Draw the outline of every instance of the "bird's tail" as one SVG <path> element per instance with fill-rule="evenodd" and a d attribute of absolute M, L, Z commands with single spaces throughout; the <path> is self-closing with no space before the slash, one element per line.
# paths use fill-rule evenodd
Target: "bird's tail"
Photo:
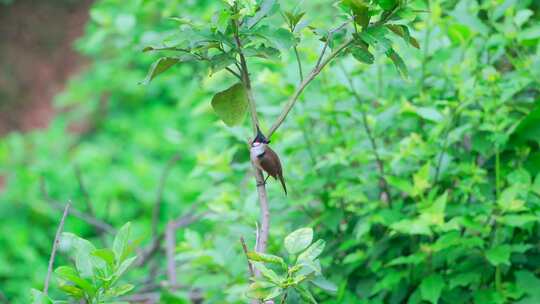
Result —
<path fill-rule="evenodd" d="M 279 179 L 281 183 L 285 193 L 287 196 L 287 190 L 284 178 L 282 177 L 284 176 L 279 176 Z"/>

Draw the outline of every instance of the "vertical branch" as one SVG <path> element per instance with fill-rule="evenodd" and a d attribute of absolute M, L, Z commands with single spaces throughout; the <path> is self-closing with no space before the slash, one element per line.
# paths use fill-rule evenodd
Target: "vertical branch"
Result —
<path fill-rule="evenodd" d="M 56 232 L 50 257 L 48 265 L 48 271 L 45 280 L 44 284 L 43 293 L 46 297 L 48 294 L 50 280 L 53 269 L 56 252 L 60 242 L 61 233 L 63 232 L 64 223 L 69 211 L 70 205 L 71 207 L 71 202 L 68 202 L 65 207 L 62 217 Z"/>
<path fill-rule="evenodd" d="M 378 152 L 378 147 L 371 129 L 369 126 L 366 112 L 361 108 L 360 110 L 362 118 L 362 123 L 365 130 L 367 136 L 370 142 L 372 150 L 379 173 L 379 186 L 381 189 L 381 199 L 386 202 L 388 202 L 391 207 L 391 203 L 392 204 L 390 192 L 385 176 L 384 164 Z M 354 97 L 362 108 L 362 101 L 360 96 L 356 90 L 353 82 L 343 65 L 340 66 L 349 84 L 349 86 Z"/>
<path fill-rule="evenodd" d="M 167 275 L 170 286 L 176 286 L 177 284 L 175 257 L 174 255 L 176 242 L 175 233 L 175 229 L 174 224 L 172 221 L 167 224 L 167 227 L 165 233 L 166 250 L 167 270 Z"/>
<path fill-rule="evenodd" d="M 163 199 L 163 193 L 167 179 L 172 168 L 180 159 L 180 153 L 175 153 L 168 161 L 161 175 L 157 192 L 153 211 L 152 216 L 152 236 L 155 237 L 158 235 L 158 231 L 159 217 L 161 212 L 161 208 Z"/>
<path fill-rule="evenodd" d="M 259 252 L 266 252 L 269 234 L 270 216 L 267 193 L 262 172 L 252 164 L 252 167 L 255 173 L 256 182 L 261 212 L 261 230 L 257 242 L 257 246 L 256 250 Z M 240 71 L 247 94 L 250 109 L 253 131 L 256 135 L 259 124 L 257 115 L 256 104 L 253 93 L 247 63 L 243 51 L 238 29 L 239 25 L 236 19 L 233 24 L 234 32 L 234 37 L 237 47 L 237 51 L 240 58 Z"/>

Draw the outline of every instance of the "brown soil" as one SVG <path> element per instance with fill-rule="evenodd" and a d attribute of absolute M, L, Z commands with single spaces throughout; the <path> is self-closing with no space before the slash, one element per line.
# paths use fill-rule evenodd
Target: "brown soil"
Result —
<path fill-rule="evenodd" d="M 73 49 L 74 40 L 82 35 L 88 16 L 89 7 L 92 1 L 88 0 L 73 1 L 69 0 L 16 0 L 10 5 L 0 5 L 0 135 L 16 130 L 23 131 L 46 127 L 55 113 L 52 103 L 52 99 L 63 87 L 69 76 L 77 71 L 84 65 L 84 61 Z"/>

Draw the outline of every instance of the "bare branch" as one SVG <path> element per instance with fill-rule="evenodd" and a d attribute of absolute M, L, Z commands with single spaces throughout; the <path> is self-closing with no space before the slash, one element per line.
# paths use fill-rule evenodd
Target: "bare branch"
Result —
<path fill-rule="evenodd" d="M 159 218 L 161 210 L 163 198 L 163 194 L 165 187 L 166 182 L 170 172 L 174 165 L 179 161 L 181 157 L 179 153 L 175 153 L 168 161 L 161 175 L 156 196 L 152 217 L 152 236 L 154 237 L 158 234 L 158 230 Z"/>
<path fill-rule="evenodd" d="M 242 248 L 246 257 L 249 270 L 251 277 L 254 277 L 255 275 L 254 271 L 253 266 L 250 261 L 248 255 L 248 250 L 244 239 L 241 235 L 240 239 L 240 243 L 241 241 Z"/>
<path fill-rule="evenodd" d="M 331 62 L 337 55 L 351 44 L 353 40 L 349 39 L 342 44 L 334 49 L 332 53 L 323 60 L 321 56 L 317 64 L 295 91 L 285 105 L 281 113 L 274 124 L 273 124 L 268 133 L 267 137 L 271 137 L 275 131 L 279 128 L 286 118 L 289 113 L 304 90 L 315 78 L 327 64 Z M 320 54 L 324 57 L 324 52 Z"/>
<path fill-rule="evenodd" d="M 299 54 L 297 46 L 293 46 L 295 47 L 293 48 L 297 63 L 299 72 L 300 82 L 302 82 L 304 78 L 303 73 L 303 69 Z"/>
<path fill-rule="evenodd" d="M 176 241 L 175 234 L 176 230 L 173 224 L 173 222 L 169 222 L 167 226 L 165 234 L 166 246 L 167 271 L 168 282 L 171 286 L 175 286 L 177 283 L 176 271 L 175 258 L 174 254 L 175 252 Z"/>
<path fill-rule="evenodd" d="M 226 70 L 236 77 L 240 80 L 242 80 L 242 76 L 230 68 L 228 67 L 226 67 Z"/>
<path fill-rule="evenodd" d="M 149 246 L 145 249 L 141 250 L 138 254 L 139 258 L 137 262 L 137 266 L 141 266 L 148 262 L 159 250 L 161 246 L 161 244 L 165 238 L 165 233 L 161 232 L 153 238 Z M 179 217 L 176 220 L 172 221 L 172 225 L 177 229 L 187 226 L 197 221 L 203 217 L 208 214 L 208 212 L 197 214 L 195 214 L 196 205 L 193 205 L 191 209 L 186 214 Z"/>
<path fill-rule="evenodd" d="M 44 284 L 43 293 L 46 297 L 48 294 L 49 285 L 52 272 L 57 249 L 59 245 L 60 241 L 61 234 L 63 231 L 64 224 L 70 208 L 72 202 L 68 202 L 64 209 L 63 214 L 58 227 L 56 233 L 50 257 L 48 267 L 48 271 L 45 280 Z"/>
<path fill-rule="evenodd" d="M 115 234 L 116 230 L 114 227 L 107 223 L 90 215 L 73 208 L 71 208 L 71 215 L 82 220 L 88 224 L 108 233 Z M 50 197 L 46 189 L 44 178 L 40 178 L 40 190 L 45 200 L 54 208 L 59 210 L 63 210 L 64 206 Z"/>

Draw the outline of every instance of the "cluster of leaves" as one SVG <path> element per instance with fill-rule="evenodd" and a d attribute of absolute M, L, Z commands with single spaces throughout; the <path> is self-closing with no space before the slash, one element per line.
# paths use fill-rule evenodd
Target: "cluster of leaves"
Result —
<path fill-rule="evenodd" d="M 75 263 L 75 267 L 69 266 L 60 266 L 54 271 L 59 281 L 59 289 L 71 299 L 91 304 L 112 303 L 122 303 L 117 300 L 135 287 L 131 284 L 119 284 L 119 280 L 138 257 L 134 256 L 130 257 L 133 250 L 133 244 L 130 240 L 130 223 L 127 223 L 119 230 L 114 239 L 112 248 L 97 249 L 91 242 L 71 233 L 63 233 L 61 237 L 61 247 L 70 254 Z M 53 300 L 40 291 L 33 289 L 32 294 L 34 304 L 66 303 L 66 301 Z"/>
<path fill-rule="evenodd" d="M 261 20 L 255 27 L 268 26 L 283 35 L 294 26 L 294 44 L 286 50 L 265 40 L 261 44 L 281 51 L 276 60 L 248 56 L 262 126 L 274 117 L 299 81 L 295 46 L 303 66 L 315 64 L 330 29 L 356 15 L 358 34 L 351 23 L 348 31 L 336 31 L 329 43 L 330 50 L 351 38 L 355 39 L 338 60 L 344 64 L 329 65 L 310 86 L 273 139 L 273 148 L 280 154 L 291 193 L 285 200 L 275 184 L 268 183 L 272 220 L 268 251 L 280 256 L 288 255 L 282 239 L 297 227 L 312 227 L 318 236 L 327 241 L 324 255 L 318 258 L 328 280 L 337 283 L 337 293 L 328 295 L 317 288 L 309 290 L 319 303 L 525 303 L 539 303 L 538 284 L 539 176 L 539 97 L 540 61 L 538 5 L 535 1 L 408 1 L 417 16 L 403 24 L 391 19 L 387 25 L 407 25 L 409 33 L 387 26 L 362 39 L 361 1 L 320 1 L 279 1 L 284 17 L 276 13 Z M 96 216 L 116 227 L 130 219 L 137 234 L 149 240 L 152 209 L 161 173 L 168 159 L 181 147 L 182 160 L 173 168 L 164 188 L 160 227 L 194 204 L 213 213 L 200 223 L 178 232 L 176 254 L 180 284 L 200 291 L 206 303 L 245 303 L 248 286 L 245 260 L 237 239 L 243 234 L 252 245 L 253 226 L 259 215 L 254 188 L 244 180 L 250 167 L 245 142 L 251 131 L 241 123 L 227 128 L 217 121 L 210 102 L 215 94 L 233 86 L 239 79 L 222 68 L 209 78 L 199 76 L 211 70 L 211 64 L 191 60 L 174 66 L 145 86 L 136 85 L 160 57 L 137 52 L 148 45 L 159 45 L 188 26 L 180 20 L 164 22 L 168 17 L 189 16 L 199 24 L 212 23 L 213 13 L 225 7 L 218 1 L 143 0 L 100 0 L 93 5 L 85 35 L 76 46 L 92 62 L 82 74 L 72 79 L 55 104 L 63 110 L 47 129 L 25 134 L 12 134 L 0 140 L 0 174 L 7 178 L 0 200 L 0 243 L 5 244 L 0 254 L 0 300 L 4 294 L 11 303 L 30 303 L 28 288 L 41 285 L 58 216 L 41 194 L 38 177 L 44 177 L 49 195 L 60 202 L 72 198 L 76 210 L 88 212 L 85 195 L 76 180 L 73 163 L 79 167 Z M 99 244 L 101 234 L 85 222 L 72 217 L 65 228 Z M 386 38 L 408 67 L 408 81 L 402 79 L 385 53 Z M 387 1 L 364 1 L 368 9 L 370 26 L 376 25 Z M 129 282 L 148 277 L 149 269 L 145 267 L 126 273 Z M 183 290 L 161 299 L 164 304 L 186 298 Z M 267 267 L 286 279 L 288 271 L 271 263 Z M 375 59 L 370 63 L 362 43 Z M 220 51 L 214 48 L 208 56 L 218 55 Z M 51 290 L 51 297 L 57 298 L 58 290 Z"/>
<path fill-rule="evenodd" d="M 323 251 L 325 246 L 325 240 L 319 240 L 313 242 L 313 230 L 310 228 L 301 228 L 286 236 L 284 240 L 284 246 L 290 256 L 290 260 L 295 262 L 289 266 L 282 257 L 253 251 L 247 253 L 249 259 L 261 274 L 263 278 L 256 278 L 250 286 L 248 295 L 253 298 L 267 301 L 282 296 L 282 304 L 288 298 L 297 303 L 299 298 L 308 303 L 318 303 L 306 285 L 310 283 L 324 290 L 331 292 L 337 292 L 337 287 L 323 277 L 319 257 Z M 277 273 L 266 265 L 272 265 L 278 268 L 279 273 Z"/>

